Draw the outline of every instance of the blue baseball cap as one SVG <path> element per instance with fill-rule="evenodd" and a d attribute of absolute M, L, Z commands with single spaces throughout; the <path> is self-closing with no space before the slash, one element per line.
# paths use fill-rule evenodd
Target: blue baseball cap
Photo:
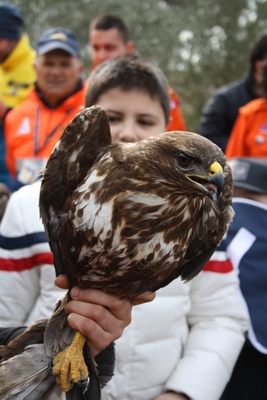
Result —
<path fill-rule="evenodd" d="M 267 158 L 241 157 L 230 158 L 229 163 L 232 170 L 233 180 L 234 186 L 237 187 L 247 189 L 259 193 L 267 193 Z"/>
<path fill-rule="evenodd" d="M 0 38 L 3 38 L 13 40 L 20 40 L 22 33 L 22 28 L 24 23 L 24 19 L 22 14 L 19 9 L 12 5 L 4 2 L 0 2 Z"/>
<path fill-rule="evenodd" d="M 79 46 L 78 41 L 74 33 L 70 30 L 63 28 L 53 28 L 45 31 L 40 37 L 37 43 L 36 50 L 38 55 L 42 55 L 56 49 L 60 49 L 65 51 L 75 57 L 80 57 L 80 50 Z"/>

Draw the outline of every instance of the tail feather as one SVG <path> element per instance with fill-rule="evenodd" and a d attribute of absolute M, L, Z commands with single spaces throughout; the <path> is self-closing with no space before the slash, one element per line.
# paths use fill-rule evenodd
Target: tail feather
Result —
<path fill-rule="evenodd" d="M 41 380 L 39 376 L 35 386 L 31 392 L 25 397 L 25 400 L 60 400 L 63 395 L 65 399 L 65 394 L 63 394 L 63 393 L 60 386 L 56 384 L 55 377 L 51 374 L 46 371 L 46 375 Z"/>
<path fill-rule="evenodd" d="M 26 347 L 24 352 L 12 358 L 12 359 L 1 362 L 0 387 L 0 396 L 1 400 L 25 400 L 48 399 L 52 400 L 59 399 L 61 390 L 58 392 L 58 385 L 56 385 L 55 377 L 51 374 L 48 367 L 51 360 L 51 358 L 46 356 L 45 349 L 43 344 L 34 344 Z M 57 392 L 56 396 L 53 396 L 52 390 L 53 386 Z"/>
<path fill-rule="evenodd" d="M 60 387 L 56 384 L 55 379 L 52 375 L 48 373 L 47 369 L 38 372 L 38 374 L 22 384 L 19 384 L 12 392 L 11 397 L 8 393 L 6 398 L 4 395 L 3 399 L 13 400 L 13 398 L 17 400 L 57 400 L 61 399 L 61 394 L 62 392 Z"/>

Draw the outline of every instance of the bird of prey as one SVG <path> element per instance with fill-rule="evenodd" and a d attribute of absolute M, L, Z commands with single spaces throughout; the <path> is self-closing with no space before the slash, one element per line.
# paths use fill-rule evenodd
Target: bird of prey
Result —
<path fill-rule="evenodd" d="M 232 179 L 231 170 L 222 151 L 213 143 L 197 134 L 186 132 L 166 132 L 136 143 L 112 143 L 108 119 L 103 109 L 97 105 L 84 110 L 75 117 L 66 128 L 50 157 L 43 178 L 40 195 L 40 212 L 54 257 L 56 274 L 66 274 L 72 288 L 75 284 L 81 288 L 95 288 L 125 299 L 132 299 L 146 291 L 155 291 L 180 276 L 183 280 L 188 281 L 198 274 L 220 243 L 232 219 L 233 213 L 231 205 L 232 193 Z M 68 293 L 55 310 L 50 320 L 39 323 L 39 332 L 44 332 L 44 348 L 46 354 L 34 379 L 27 375 L 24 379 L 29 388 L 29 382 L 37 388 L 41 381 L 49 380 L 54 384 L 56 375 L 58 392 L 67 392 L 67 398 L 89 399 L 87 387 L 89 356 L 82 357 L 86 338 L 79 332 L 74 332 L 68 326 L 63 306 L 70 298 Z M 23 345 L 29 341 L 23 335 L 14 343 L 0 351 L 5 360 L 1 365 L 0 372 L 7 371 L 11 375 L 12 356 L 17 360 L 29 352 L 32 359 L 37 352 L 33 337 L 25 353 Z M 10 393 L 19 393 L 18 378 L 11 391 L 9 386 L 0 395 L 1 399 L 11 399 Z M 74 382 L 82 384 L 83 397 L 71 397 Z M 48 359 L 53 359 L 52 374 L 48 374 Z M 45 397 L 20 397 L 24 399 L 50 399 L 46 393 Z M 47 394 L 50 390 L 51 382 L 46 385 Z M 91 368 L 94 372 L 94 360 L 91 359 Z"/>

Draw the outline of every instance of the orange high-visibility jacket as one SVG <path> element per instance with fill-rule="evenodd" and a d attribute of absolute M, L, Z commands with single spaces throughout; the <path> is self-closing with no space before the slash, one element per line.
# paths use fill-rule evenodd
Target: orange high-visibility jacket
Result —
<path fill-rule="evenodd" d="M 18 166 L 20 161 L 26 159 L 42 159 L 47 160 L 60 137 L 64 129 L 74 116 L 84 108 L 85 94 L 85 84 L 82 88 L 70 96 L 56 108 L 49 108 L 40 98 L 36 89 L 31 90 L 26 100 L 17 107 L 9 112 L 5 120 L 4 129 L 6 140 L 6 162 L 12 176 L 16 177 L 18 173 Z"/>
<path fill-rule="evenodd" d="M 225 153 L 228 158 L 237 157 L 267 157 L 267 100 L 263 98 L 257 98 L 239 109 L 239 113 L 228 142 Z"/>
<path fill-rule="evenodd" d="M 171 111 L 170 109 L 170 114 L 171 118 L 169 123 L 167 126 L 167 131 L 173 131 L 177 130 L 184 131 L 186 130 L 186 127 L 185 122 L 182 115 L 180 107 L 180 100 L 178 96 L 174 91 L 172 88 L 169 88 L 170 101 Z"/>

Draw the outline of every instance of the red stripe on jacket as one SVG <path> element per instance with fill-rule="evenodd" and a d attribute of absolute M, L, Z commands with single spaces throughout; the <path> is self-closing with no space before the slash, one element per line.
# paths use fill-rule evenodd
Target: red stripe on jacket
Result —
<path fill-rule="evenodd" d="M 203 269 L 203 271 L 207 271 L 219 273 L 228 273 L 232 271 L 234 269 L 230 260 L 222 261 L 217 261 L 213 260 L 215 261 L 208 261 L 208 262 Z"/>
<path fill-rule="evenodd" d="M 49 253 L 45 253 L 34 255 L 31 257 L 19 259 L 8 259 L 0 258 L 0 271 L 15 272 L 21 272 L 25 270 L 29 270 L 39 265 L 44 264 L 49 264 L 54 265 L 54 261 L 52 253 L 47 252 Z"/>

